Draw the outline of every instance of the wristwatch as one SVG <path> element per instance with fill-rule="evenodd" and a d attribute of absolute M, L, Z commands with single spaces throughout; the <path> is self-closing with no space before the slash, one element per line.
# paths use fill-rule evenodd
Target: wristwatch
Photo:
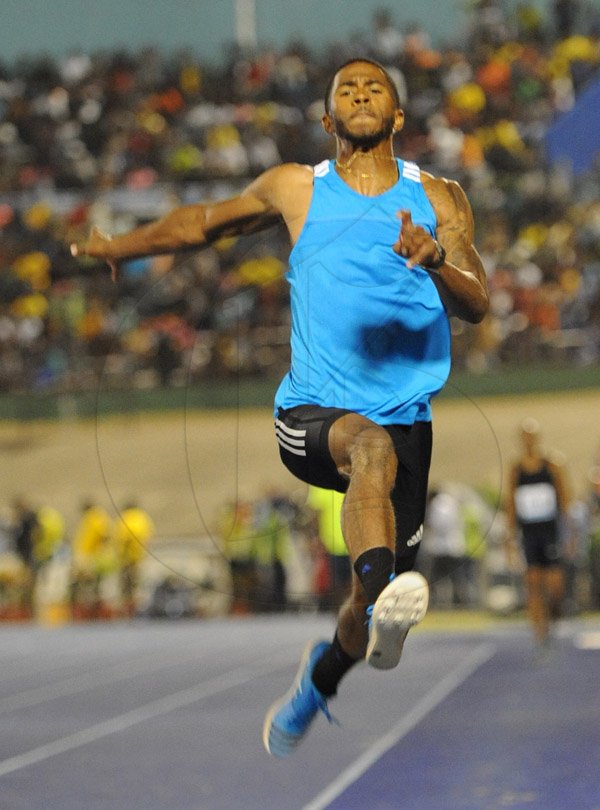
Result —
<path fill-rule="evenodd" d="M 438 256 L 435 260 L 431 262 L 427 265 L 427 269 L 437 270 L 445 263 L 446 257 L 446 252 L 445 248 L 441 245 L 437 239 L 434 239 L 434 243 Z"/>

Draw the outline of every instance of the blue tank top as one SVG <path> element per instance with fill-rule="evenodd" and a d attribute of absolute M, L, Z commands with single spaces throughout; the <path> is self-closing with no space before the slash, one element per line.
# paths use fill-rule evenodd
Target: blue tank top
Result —
<path fill-rule="evenodd" d="M 450 332 L 447 314 L 428 271 L 420 267 L 406 268 L 406 261 L 392 250 L 400 230 L 399 209 L 410 209 L 413 221 L 435 235 L 436 216 L 421 184 L 420 171 L 415 164 L 398 160 L 399 181 L 384 193 L 374 197 L 362 195 L 350 188 L 337 174 L 334 161 L 325 161 L 314 167 L 314 184 L 310 207 L 300 237 L 291 252 L 286 277 L 290 285 L 292 326 L 291 331 L 291 369 L 281 382 L 275 397 L 275 409 L 310 404 L 348 409 L 359 413 L 379 424 L 410 424 L 431 419 L 430 398 L 442 388 L 450 372 Z"/>

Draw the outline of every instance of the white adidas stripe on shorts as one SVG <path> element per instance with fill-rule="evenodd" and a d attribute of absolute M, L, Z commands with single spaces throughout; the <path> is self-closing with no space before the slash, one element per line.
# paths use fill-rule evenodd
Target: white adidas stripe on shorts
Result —
<path fill-rule="evenodd" d="M 295 455 L 302 456 L 306 456 L 306 435 L 307 431 L 304 429 L 294 429 L 289 427 L 279 419 L 275 419 L 275 431 L 278 443 L 287 451 Z"/>

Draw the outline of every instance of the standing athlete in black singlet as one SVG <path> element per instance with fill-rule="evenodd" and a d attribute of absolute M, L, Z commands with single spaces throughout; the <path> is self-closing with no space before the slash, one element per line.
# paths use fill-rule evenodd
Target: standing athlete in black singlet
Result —
<path fill-rule="evenodd" d="M 517 536 L 520 535 L 526 566 L 527 606 L 536 641 L 541 645 L 548 643 L 551 621 L 558 617 L 564 591 L 564 577 L 562 565 L 562 536 L 568 511 L 569 500 L 563 467 L 558 457 L 548 457 L 541 451 L 539 425 L 534 419 L 526 419 L 521 428 L 522 454 L 511 470 L 507 494 L 507 515 L 508 519 L 507 552 L 512 567 L 515 561 Z"/>

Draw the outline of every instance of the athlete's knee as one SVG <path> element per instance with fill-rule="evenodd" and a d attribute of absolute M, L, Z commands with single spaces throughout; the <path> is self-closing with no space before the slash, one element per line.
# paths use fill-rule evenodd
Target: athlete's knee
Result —
<path fill-rule="evenodd" d="M 382 487 L 386 491 L 391 491 L 395 480 L 397 468 L 397 459 L 394 446 L 390 436 L 384 429 L 379 428 L 369 429 L 361 434 L 351 451 L 351 477 L 360 475 Z"/>
<path fill-rule="evenodd" d="M 350 477 L 361 475 L 373 480 L 384 483 L 388 489 L 392 488 L 396 473 L 397 465 L 397 460 L 393 443 L 391 437 L 385 429 L 376 425 L 367 427 L 355 436 L 348 449 L 348 464 L 345 470 Z"/>

